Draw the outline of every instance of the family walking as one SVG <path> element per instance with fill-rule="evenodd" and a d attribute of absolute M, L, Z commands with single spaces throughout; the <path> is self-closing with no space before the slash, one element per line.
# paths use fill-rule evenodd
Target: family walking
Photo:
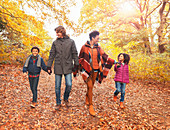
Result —
<path fill-rule="evenodd" d="M 60 110 L 62 106 L 61 105 L 61 85 L 62 77 L 64 74 L 65 82 L 65 90 L 64 94 L 63 101 L 68 108 L 69 106 L 69 96 L 71 91 L 72 85 L 72 72 L 75 77 L 78 71 L 80 71 L 83 79 L 87 87 L 87 91 L 85 95 L 85 104 L 89 106 L 89 114 L 95 117 L 96 113 L 93 107 L 93 92 L 94 84 L 96 80 L 101 83 L 104 78 L 106 78 L 109 71 L 115 63 L 114 69 L 116 73 L 115 78 L 116 91 L 114 93 L 113 98 L 115 102 L 117 100 L 117 96 L 121 91 L 120 107 L 123 108 L 123 104 L 124 100 L 126 83 L 129 83 L 129 74 L 128 65 L 130 58 L 128 54 L 122 53 L 118 54 L 118 62 L 110 58 L 98 44 L 99 40 L 99 31 L 94 31 L 89 34 L 90 41 L 87 41 L 82 47 L 78 57 L 78 54 L 74 40 L 70 39 L 66 34 L 66 29 L 62 26 L 58 26 L 55 30 L 57 38 L 52 44 L 48 61 L 47 66 L 45 64 L 42 58 L 39 54 L 40 51 L 38 47 L 33 47 L 31 50 L 31 55 L 27 58 L 23 68 L 23 73 L 28 72 L 28 76 L 31 90 L 33 95 L 33 99 L 31 105 L 34 108 L 37 104 L 37 89 L 41 68 L 45 71 L 50 75 L 52 71 L 51 67 L 54 61 L 55 86 L 56 102 L 56 110 Z"/>

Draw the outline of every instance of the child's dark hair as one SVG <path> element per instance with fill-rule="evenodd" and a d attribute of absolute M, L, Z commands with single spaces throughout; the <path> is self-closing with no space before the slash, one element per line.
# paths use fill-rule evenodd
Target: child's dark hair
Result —
<path fill-rule="evenodd" d="M 39 54 L 40 50 L 38 47 L 35 46 L 31 48 L 31 52 L 34 50 L 32 49 L 37 49 Z"/>
<path fill-rule="evenodd" d="M 128 64 L 130 60 L 130 56 L 128 54 L 124 53 L 120 53 L 118 56 L 118 61 L 121 54 L 122 55 L 124 56 L 124 63 L 127 64 Z"/>
<path fill-rule="evenodd" d="M 94 39 L 98 34 L 99 36 L 99 32 L 98 31 L 94 31 L 90 33 L 89 36 L 90 40 L 92 40 L 92 36 Z"/>

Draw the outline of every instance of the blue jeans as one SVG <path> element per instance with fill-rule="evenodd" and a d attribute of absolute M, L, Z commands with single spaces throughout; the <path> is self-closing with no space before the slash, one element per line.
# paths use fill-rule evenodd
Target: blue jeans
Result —
<path fill-rule="evenodd" d="M 56 100 L 57 105 L 60 105 L 61 103 L 60 94 L 61 96 L 61 87 L 62 75 L 57 75 L 56 73 L 55 78 L 55 86 Z M 69 95 L 71 91 L 72 83 L 72 73 L 70 74 L 64 74 L 65 78 L 65 86 L 66 84 L 64 95 L 64 100 L 68 101 Z"/>
<path fill-rule="evenodd" d="M 37 88 L 39 80 L 39 76 L 37 77 L 29 77 L 29 81 L 31 90 L 33 95 L 33 99 L 32 102 L 37 102 Z"/>
<path fill-rule="evenodd" d="M 116 92 L 115 90 L 114 94 L 116 97 L 119 93 L 120 91 L 121 93 L 121 97 L 120 102 L 123 102 L 124 101 L 125 91 L 126 83 L 116 82 L 115 81 L 116 88 Z"/>

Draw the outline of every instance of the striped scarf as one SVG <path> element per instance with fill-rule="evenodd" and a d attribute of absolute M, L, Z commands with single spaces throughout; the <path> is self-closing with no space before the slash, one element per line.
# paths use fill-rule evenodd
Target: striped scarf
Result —
<path fill-rule="evenodd" d="M 87 80 L 94 71 L 91 64 L 92 64 L 93 60 L 92 62 L 90 51 L 89 49 L 91 48 L 90 45 L 91 44 L 87 41 L 85 45 L 83 45 L 79 55 L 79 60 L 80 70 L 85 70 L 83 71 L 82 71 L 82 75 L 85 82 L 87 82 Z M 99 65 L 99 68 L 98 72 L 99 70 L 98 76 L 96 80 L 100 83 L 102 82 L 103 78 L 106 78 L 108 74 L 109 71 L 113 65 L 115 61 L 114 61 L 110 58 L 108 56 L 101 48 L 98 44 L 95 44 L 93 48 L 96 48 L 97 50 L 97 54 L 98 52 L 96 59 L 97 57 Z"/>

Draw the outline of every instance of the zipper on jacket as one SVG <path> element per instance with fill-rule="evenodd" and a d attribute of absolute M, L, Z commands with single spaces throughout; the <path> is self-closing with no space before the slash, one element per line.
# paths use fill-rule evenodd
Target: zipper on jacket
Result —
<path fill-rule="evenodd" d="M 35 74 L 34 70 L 35 64 L 33 59 L 33 61 L 33 76 Z"/>
<path fill-rule="evenodd" d="M 93 44 L 92 51 L 92 69 L 93 67 L 93 49 L 94 45 Z"/>
<path fill-rule="evenodd" d="M 123 77 L 124 65 L 122 64 L 123 65 L 122 76 L 122 84 L 123 82 Z"/>

